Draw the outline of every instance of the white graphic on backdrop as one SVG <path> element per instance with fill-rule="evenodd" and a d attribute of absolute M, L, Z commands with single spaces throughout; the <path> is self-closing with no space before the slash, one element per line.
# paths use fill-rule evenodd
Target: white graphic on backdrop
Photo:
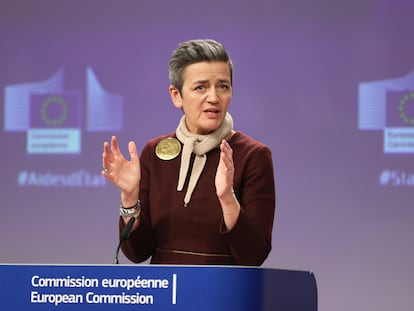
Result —
<path fill-rule="evenodd" d="M 359 83 L 359 130 L 378 130 L 383 131 L 383 154 L 396 155 L 402 154 L 407 155 L 414 154 L 414 71 L 407 75 L 399 78 Z M 380 171 L 378 178 L 379 185 L 383 187 L 409 187 L 414 186 L 414 173 L 410 173 L 400 169 L 393 169 L 387 168 Z"/>
<path fill-rule="evenodd" d="M 359 88 L 359 130 L 383 130 L 384 140 L 383 152 L 387 154 L 409 154 L 414 153 L 414 72 L 400 78 L 360 83 Z"/>
<path fill-rule="evenodd" d="M 51 78 L 41 81 L 5 86 L 4 130 L 8 132 L 27 132 L 27 154 L 81 154 L 82 127 L 84 118 L 83 113 L 82 94 L 81 90 L 64 90 L 64 69 L 60 68 Z M 122 130 L 124 105 L 122 96 L 105 91 L 92 69 L 88 67 L 86 73 L 86 132 L 118 132 Z"/>

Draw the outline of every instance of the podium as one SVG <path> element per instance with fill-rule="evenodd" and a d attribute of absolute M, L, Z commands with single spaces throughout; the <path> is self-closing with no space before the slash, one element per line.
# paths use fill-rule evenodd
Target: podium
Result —
<path fill-rule="evenodd" d="M 315 277 L 312 272 L 248 267 L 224 266 L 119 265 L 22 265 L 0 264 L 0 310 L 16 310 L 133 310 L 222 311 L 258 311 L 262 310 L 299 311 L 317 311 L 317 289 Z"/>

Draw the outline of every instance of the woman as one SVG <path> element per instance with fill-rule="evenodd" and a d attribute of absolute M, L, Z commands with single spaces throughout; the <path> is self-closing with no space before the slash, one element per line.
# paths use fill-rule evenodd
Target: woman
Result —
<path fill-rule="evenodd" d="M 127 258 L 134 262 L 141 262 L 151 257 L 151 263 L 164 264 L 262 265 L 271 250 L 271 239 L 275 205 L 275 191 L 272 158 L 269 148 L 241 132 L 233 130 L 233 122 L 228 110 L 232 95 L 232 62 L 223 46 L 214 40 L 192 40 L 180 44 L 174 52 L 169 63 L 170 93 L 173 104 L 184 112 L 176 131 L 151 140 L 147 143 L 139 158 L 134 142 L 128 142 L 130 162 L 122 155 L 115 136 L 110 143 L 104 142 L 102 174 L 119 188 L 121 193 L 120 231 L 133 216 L 137 219 L 128 238 L 122 245 L 122 249 Z"/>

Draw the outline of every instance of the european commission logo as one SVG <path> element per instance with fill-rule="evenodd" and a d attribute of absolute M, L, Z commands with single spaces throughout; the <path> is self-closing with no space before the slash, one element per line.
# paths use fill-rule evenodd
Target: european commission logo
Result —
<path fill-rule="evenodd" d="M 405 154 L 414 153 L 414 72 L 403 77 L 394 79 L 360 83 L 359 88 L 359 130 L 383 130 L 384 142 L 383 148 L 385 154 Z"/>
<path fill-rule="evenodd" d="M 64 69 L 60 70 L 48 80 L 5 86 L 4 125 L 4 130 L 8 132 L 27 132 L 27 154 L 81 154 L 82 129 L 91 132 L 102 132 L 106 131 L 117 132 L 122 130 L 123 122 L 123 99 L 120 95 L 107 92 L 101 86 L 92 69 L 88 67 L 86 71 L 86 103 L 83 105 L 83 95 L 80 90 L 64 90 Z"/>

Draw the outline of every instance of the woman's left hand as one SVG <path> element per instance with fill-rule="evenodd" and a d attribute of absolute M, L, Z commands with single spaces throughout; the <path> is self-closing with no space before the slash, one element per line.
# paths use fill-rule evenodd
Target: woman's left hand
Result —
<path fill-rule="evenodd" d="M 220 158 L 217 170 L 215 179 L 216 193 L 219 198 L 224 198 L 228 196 L 233 196 L 233 188 L 234 170 L 233 155 L 232 157 L 233 152 L 230 146 L 226 140 L 222 140 L 220 147 Z"/>

